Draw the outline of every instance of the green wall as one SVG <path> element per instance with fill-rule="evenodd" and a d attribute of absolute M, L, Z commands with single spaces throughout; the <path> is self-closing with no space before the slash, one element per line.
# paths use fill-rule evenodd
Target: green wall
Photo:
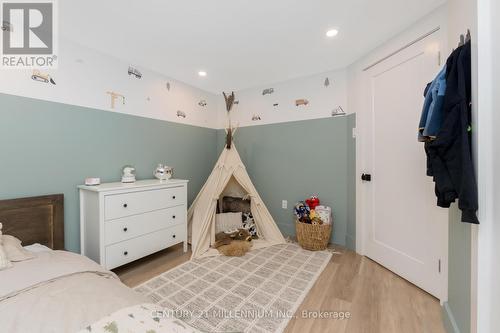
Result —
<path fill-rule="evenodd" d="M 356 141 L 352 134 L 352 129 L 356 127 L 356 119 L 355 114 L 347 116 L 347 126 L 348 130 L 347 137 L 347 178 L 348 182 L 347 191 L 347 216 L 346 239 L 346 247 L 352 250 L 356 250 L 356 178 Z"/>
<path fill-rule="evenodd" d="M 152 172 L 158 163 L 163 162 L 175 168 L 175 177 L 189 179 L 189 202 L 193 200 L 208 176 L 223 146 L 224 131 L 186 125 L 82 107 L 15 96 L 0 94 L 0 200 L 21 197 L 63 193 L 65 197 L 65 234 L 66 248 L 71 251 L 79 251 L 79 204 L 77 187 L 87 177 L 100 177 L 102 182 L 120 181 L 122 165 L 129 164 L 136 166 L 138 179 L 152 178 Z M 294 204 L 312 194 L 318 194 L 324 204 L 331 206 L 334 212 L 334 223 L 333 242 L 351 247 L 355 244 L 355 142 L 351 135 L 355 116 L 350 116 L 246 127 L 239 129 L 235 139 L 238 150 L 256 187 L 283 233 L 289 235 L 295 234 L 292 210 Z M 283 210 L 280 203 L 283 199 L 288 200 L 288 209 Z"/>
<path fill-rule="evenodd" d="M 152 173 L 158 163 L 163 162 L 175 168 L 174 177 L 189 179 L 189 200 L 193 199 L 205 181 L 215 162 L 216 154 L 216 130 L 192 126 L 57 103 L 0 94 L 0 199 L 60 193 L 65 195 L 65 233 L 66 249 L 79 252 L 79 206 L 77 185 L 82 183 L 87 176 L 100 177 L 102 182 L 120 181 L 121 167 L 127 163 L 136 166 L 138 179 L 153 178 Z"/>
<path fill-rule="evenodd" d="M 256 188 L 284 235 L 295 235 L 293 208 L 294 204 L 312 194 L 318 194 L 323 204 L 333 207 L 334 223 L 333 242 L 345 245 L 348 232 L 355 243 L 355 216 L 348 216 L 355 206 L 355 202 L 347 203 L 354 196 L 355 201 L 355 183 L 354 177 L 355 167 L 355 145 L 352 136 L 355 114 L 344 117 L 329 118 L 255 126 L 239 128 L 235 137 L 236 146 Z M 224 147 L 225 130 L 218 130 L 218 152 Z M 288 200 L 288 209 L 281 209 L 281 200 Z"/>
<path fill-rule="evenodd" d="M 461 223 L 461 213 L 455 203 L 449 210 L 449 235 L 448 300 L 443 307 L 443 316 L 445 327 L 449 333 L 466 333 L 470 332 L 471 319 L 470 314 L 471 298 L 471 225 L 466 223 Z"/>

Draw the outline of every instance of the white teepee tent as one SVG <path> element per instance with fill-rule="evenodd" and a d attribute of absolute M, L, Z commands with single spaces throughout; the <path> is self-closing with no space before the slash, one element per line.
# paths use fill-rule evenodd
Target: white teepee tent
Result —
<path fill-rule="evenodd" d="M 234 196 L 250 198 L 250 207 L 256 226 L 259 238 L 253 241 L 253 249 L 265 247 L 278 244 L 282 244 L 286 242 L 284 238 L 256 190 L 249 177 L 238 153 L 232 142 L 232 137 L 236 130 L 232 128 L 230 113 L 235 99 L 234 92 L 229 95 L 224 94 L 228 116 L 228 123 L 226 145 L 209 177 L 188 211 L 188 238 L 192 246 L 192 259 L 205 255 L 217 255 L 218 251 L 210 246 L 215 243 L 215 221 L 217 200 L 229 192 Z"/>
<path fill-rule="evenodd" d="M 203 255 L 215 255 L 219 252 L 211 247 L 215 240 L 215 220 L 217 200 L 227 193 L 226 189 L 231 189 L 231 195 L 235 195 L 236 190 L 240 197 L 248 196 L 250 200 L 251 211 L 259 234 L 259 239 L 255 240 L 252 248 L 255 249 L 278 244 L 282 244 L 286 242 L 284 238 L 251 181 L 236 149 L 233 142 L 229 148 L 226 146 L 220 156 L 211 174 L 189 209 L 188 214 L 188 228 L 192 249 L 192 259 L 197 258 Z"/>

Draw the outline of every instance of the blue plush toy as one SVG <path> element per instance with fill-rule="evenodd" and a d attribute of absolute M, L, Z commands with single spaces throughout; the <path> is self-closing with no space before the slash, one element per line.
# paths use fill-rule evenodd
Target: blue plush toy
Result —
<path fill-rule="evenodd" d="M 302 201 L 301 201 L 297 203 L 294 208 L 294 213 L 298 219 L 299 221 L 304 222 L 309 219 L 310 209 L 306 203 Z"/>

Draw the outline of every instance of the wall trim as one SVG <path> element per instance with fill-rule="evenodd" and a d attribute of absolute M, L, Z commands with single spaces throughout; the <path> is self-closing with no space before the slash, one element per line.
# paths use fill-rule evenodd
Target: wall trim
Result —
<path fill-rule="evenodd" d="M 449 333 L 460 333 L 460 331 L 457 324 L 452 311 L 450 307 L 449 306 L 448 302 L 444 302 L 442 309 L 443 324 L 445 328 L 445 330 Z"/>

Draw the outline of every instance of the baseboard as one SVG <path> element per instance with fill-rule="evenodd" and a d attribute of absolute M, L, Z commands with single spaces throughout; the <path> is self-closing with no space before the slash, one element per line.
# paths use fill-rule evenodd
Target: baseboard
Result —
<path fill-rule="evenodd" d="M 455 320 L 454 316 L 450 307 L 449 306 L 448 302 L 445 302 L 442 307 L 442 311 L 443 323 L 445 328 L 448 333 L 461 333 Z"/>

